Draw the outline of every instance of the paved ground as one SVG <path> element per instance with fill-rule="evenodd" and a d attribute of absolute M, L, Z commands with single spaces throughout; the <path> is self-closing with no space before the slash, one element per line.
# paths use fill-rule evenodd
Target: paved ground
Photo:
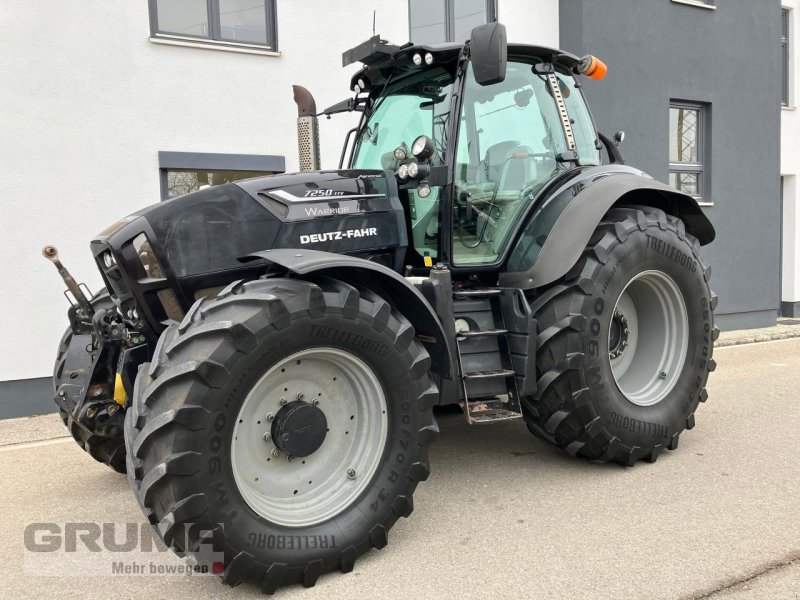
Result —
<path fill-rule="evenodd" d="M 459 414 L 440 417 L 443 436 L 432 452 L 432 477 L 417 490 L 415 513 L 391 530 L 389 547 L 361 558 L 352 574 L 323 576 L 315 589 L 286 588 L 278 596 L 303 599 L 418 598 L 689 599 L 800 599 L 800 339 L 717 349 L 718 368 L 710 381 L 710 400 L 697 411 L 697 428 L 682 437 L 679 450 L 663 454 L 655 465 L 641 464 L 632 469 L 589 464 L 563 456 L 533 439 L 519 422 L 467 428 Z M 3 598 L 71 598 L 147 597 L 158 598 L 246 598 L 260 595 L 254 587 L 225 588 L 211 577 L 97 576 L 82 570 L 79 577 L 43 577 L 30 574 L 22 541 L 26 524 L 39 521 L 143 522 L 125 480 L 84 455 L 71 440 L 51 439 L 64 433 L 55 415 L 0 423 L 0 505 L 6 516 L 0 524 L 0 562 L 4 565 Z"/>

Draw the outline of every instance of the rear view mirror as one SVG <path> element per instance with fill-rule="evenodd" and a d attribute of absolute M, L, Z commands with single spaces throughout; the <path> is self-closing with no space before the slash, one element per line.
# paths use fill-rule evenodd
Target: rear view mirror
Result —
<path fill-rule="evenodd" d="M 489 23 L 474 28 L 471 33 L 470 44 L 470 53 L 474 76 L 477 83 L 483 86 L 502 82 L 505 78 L 507 61 L 507 43 L 505 26 L 499 23 Z"/>

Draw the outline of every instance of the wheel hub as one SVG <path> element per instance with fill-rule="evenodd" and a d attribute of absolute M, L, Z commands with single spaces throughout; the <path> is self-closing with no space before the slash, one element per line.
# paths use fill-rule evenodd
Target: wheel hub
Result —
<path fill-rule="evenodd" d="M 629 332 L 628 321 L 624 313 L 617 309 L 613 314 L 609 335 L 609 354 L 611 359 L 615 359 L 622 355 L 628 345 L 628 340 Z"/>
<path fill-rule="evenodd" d="M 272 427 L 272 439 L 277 447 L 290 456 L 299 457 L 307 457 L 317 451 L 322 445 L 325 439 L 327 431 L 327 420 L 323 412 L 316 406 L 298 399 L 282 407 L 275 416 Z"/>

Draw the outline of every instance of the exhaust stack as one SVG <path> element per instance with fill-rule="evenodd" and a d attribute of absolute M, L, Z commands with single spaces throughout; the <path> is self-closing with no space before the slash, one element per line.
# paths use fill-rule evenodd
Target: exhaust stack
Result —
<path fill-rule="evenodd" d="M 297 128 L 298 140 L 299 162 L 301 171 L 320 170 L 320 151 L 318 121 L 316 115 L 316 105 L 313 97 L 307 89 L 301 86 L 293 85 L 294 100 L 298 108 Z"/>

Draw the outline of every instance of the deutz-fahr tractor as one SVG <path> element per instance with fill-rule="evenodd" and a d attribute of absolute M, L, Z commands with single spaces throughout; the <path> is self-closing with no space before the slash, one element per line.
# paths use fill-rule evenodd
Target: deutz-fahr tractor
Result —
<path fill-rule="evenodd" d="M 73 301 L 54 369 L 55 399 L 72 436 L 92 457 L 127 475 L 143 512 L 173 550 L 196 558 L 203 543 L 213 541 L 223 558 L 213 566 L 226 584 L 255 583 L 269 594 L 285 583 L 313 586 L 320 573 L 351 570 L 361 553 L 384 546 L 395 520 L 412 514 L 414 488 L 429 477 L 428 447 L 438 436 L 434 407 L 457 404 L 475 427 L 519 418 L 533 435 L 575 457 L 630 466 L 677 448 L 680 434 L 691 427 L 713 363 L 715 297 L 699 252 L 716 234 L 694 198 L 624 164 L 618 148 L 622 133 L 609 138 L 597 131 L 581 89 L 583 77 L 601 78 L 607 67 L 596 58 L 538 46 L 508 44 L 502 24 L 477 26 L 466 44 L 392 46 L 376 36 L 343 54 L 343 64 L 363 63 L 350 82 L 354 96 L 319 113 L 308 90 L 296 86 L 301 171 L 217 185 L 145 208 L 103 230 L 90 244 L 106 289 L 92 297 L 69 275 L 51 245 L 43 250 L 63 275 Z M 338 170 L 319 170 L 318 115 L 357 111 L 361 121 L 346 137 Z"/>

